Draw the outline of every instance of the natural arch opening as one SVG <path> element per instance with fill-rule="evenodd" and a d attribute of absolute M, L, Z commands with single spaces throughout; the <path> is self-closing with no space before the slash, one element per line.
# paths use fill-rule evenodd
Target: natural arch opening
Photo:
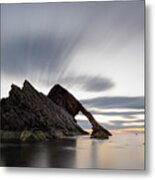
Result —
<path fill-rule="evenodd" d="M 92 130 L 92 126 L 90 122 L 87 118 L 88 117 L 84 116 L 80 111 L 75 117 L 75 119 L 77 122 L 77 124 L 85 130 L 91 131 Z"/>

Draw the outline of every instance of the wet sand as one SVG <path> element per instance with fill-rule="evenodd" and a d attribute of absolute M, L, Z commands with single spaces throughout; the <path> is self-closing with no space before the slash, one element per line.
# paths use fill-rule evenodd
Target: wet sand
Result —
<path fill-rule="evenodd" d="M 104 140 L 90 139 L 89 136 L 82 136 L 60 139 L 62 140 L 53 140 L 49 142 L 32 143 L 12 144 L 5 143 L 1 144 L 1 166 L 22 167 L 42 167 L 65 168 L 88 168 L 111 169 L 144 169 L 144 132 L 121 132 L 117 131 L 113 132 L 113 136 L 108 139 L 110 140 Z"/>

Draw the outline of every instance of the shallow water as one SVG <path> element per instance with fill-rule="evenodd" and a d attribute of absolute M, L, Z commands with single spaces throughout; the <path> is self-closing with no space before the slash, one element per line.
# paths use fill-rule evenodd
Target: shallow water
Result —
<path fill-rule="evenodd" d="M 142 133 L 134 134 L 136 133 L 125 133 L 121 134 L 115 134 L 108 140 L 102 140 L 90 139 L 89 136 L 80 136 L 72 138 L 67 138 L 59 140 L 53 140 L 49 142 L 32 143 L 10 144 L 1 144 L 1 166 L 30 167 L 43 167 L 66 168 L 89 168 L 112 169 L 144 169 L 144 134 Z"/>

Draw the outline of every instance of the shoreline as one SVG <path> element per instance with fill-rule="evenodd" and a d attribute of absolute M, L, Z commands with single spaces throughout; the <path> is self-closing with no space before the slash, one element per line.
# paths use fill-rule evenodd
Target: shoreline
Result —
<path fill-rule="evenodd" d="M 20 166 L 21 167 L 29 167 L 66 168 L 89 168 L 112 169 L 132 169 L 143 170 L 145 162 L 144 156 L 144 152 L 145 140 L 143 132 L 138 132 L 138 134 L 127 132 L 114 134 L 107 140 L 93 139 L 88 136 L 90 135 L 84 135 L 69 137 L 65 137 L 61 139 L 55 139 L 47 141 L 30 143 L 29 142 L 21 143 L 2 143 L 1 149 L 2 155 L 2 159 L 1 166 L 14 167 Z"/>
<path fill-rule="evenodd" d="M 92 130 L 90 129 L 83 129 L 89 134 L 87 135 L 75 135 L 65 136 L 58 132 L 57 135 L 58 136 L 52 136 L 49 132 L 45 132 L 38 130 L 33 132 L 29 130 L 20 131 L 16 131 L 0 130 L 0 135 L 1 143 L 11 143 L 33 142 L 40 142 L 51 141 L 54 139 L 63 139 L 65 138 L 72 137 L 76 138 L 80 136 L 82 137 L 87 136 L 91 139 L 96 139 L 91 137 Z M 114 129 L 109 131 L 114 135 L 119 134 L 124 134 L 128 133 L 137 135 L 137 134 L 141 133 L 145 133 L 145 132 L 144 128 L 126 128 L 122 129 Z M 107 139 L 100 139 L 101 141 Z"/>

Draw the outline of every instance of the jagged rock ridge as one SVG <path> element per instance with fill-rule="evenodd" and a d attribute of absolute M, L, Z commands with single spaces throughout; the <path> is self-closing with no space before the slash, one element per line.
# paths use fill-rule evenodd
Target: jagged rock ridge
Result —
<path fill-rule="evenodd" d="M 61 107 L 55 104 L 53 101 L 43 94 L 36 91 L 28 81 L 25 81 L 22 89 L 12 84 L 12 88 L 9 93 L 9 97 L 1 100 L 1 130 L 6 132 L 8 131 L 21 132 L 20 137 L 23 140 L 23 130 L 27 136 L 26 132 L 30 132 L 28 137 L 30 136 L 34 136 L 37 134 L 31 134 L 38 132 L 44 133 L 45 137 L 50 138 L 59 138 L 65 136 L 69 136 L 85 134 L 87 133 L 75 122 L 73 117 L 66 111 Z"/>
<path fill-rule="evenodd" d="M 104 139 L 110 137 L 111 133 L 101 126 L 99 124 L 94 118 L 91 113 L 87 111 L 77 99 L 65 89 L 59 85 L 56 85 L 52 88 L 47 96 L 39 92 L 27 81 L 25 81 L 22 89 L 13 84 L 9 93 L 9 97 L 1 99 L 1 126 L 0 135 L 2 140 L 7 140 L 14 139 L 22 141 L 34 141 L 50 139 L 55 138 L 60 138 L 66 136 L 71 136 L 88 134 L 76 123 L 75 117 L 78 113 L 80 111 L 86 116 L 92 125 L 93 130 L 91 136 L 93 138 L 100 138 Z"/>

